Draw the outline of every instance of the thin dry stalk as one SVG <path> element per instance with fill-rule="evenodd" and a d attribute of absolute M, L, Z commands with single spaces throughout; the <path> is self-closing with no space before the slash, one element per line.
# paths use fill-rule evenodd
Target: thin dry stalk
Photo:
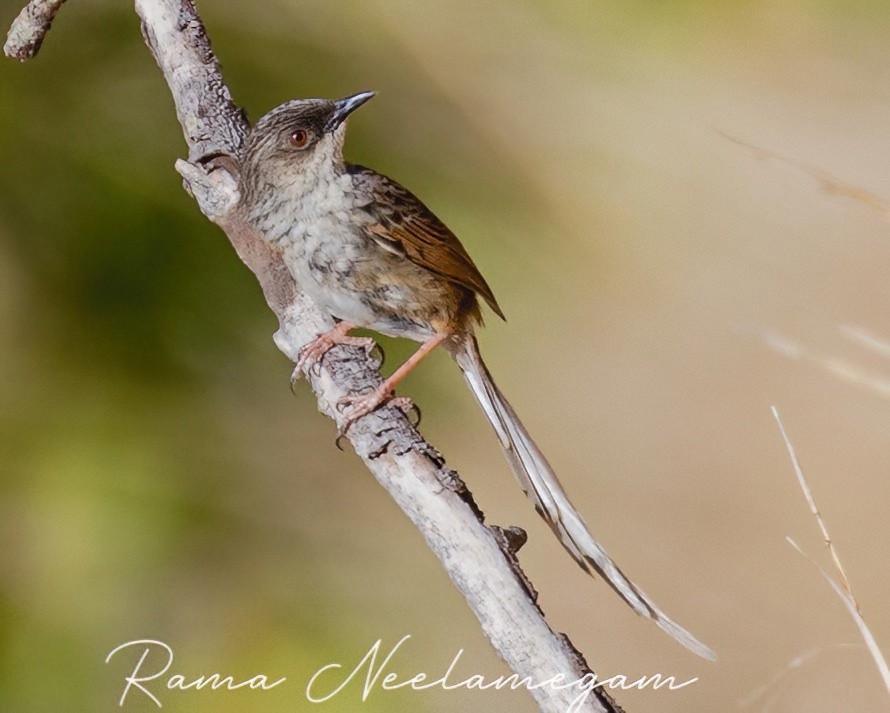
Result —
<path fill-rule="evenodd" d="M 845 359 L 817 353 L 792 339 L 768 329 L 764 329 L 759 333 L 766 345 L 774 351 L 791 359 L 808 361 L 825 370 L 841 380 L 867 390 L 884 398 L 890 398 L 890 380 L 882 374 L 867 370 Z"/>
<path fill-rule="evenodd" d="M 832 649 L 859 647 L 859 644 L 842 643 L 808 650 L 792 658 L 781 671 L 777 673 L 765 683 L 759 686 L 737 701 L 738 707 L 748 707 L 764 697 L 790 675 L 796 671 L 801 669 L 822 654 Z M 780 697 L 780 692 L 776 692 L 769 696 L 760 713 L 766 713 L 774 708 Z"/>
<path fill-rule="evenodd" d="M 852 341 L 865 348 L 883 357 L 890 359 L 890 343 L 874 335 L 870 332 L 860 327 L 852 325 L 840 325 L 839 328 L 842 334 Z"/>
<path fill-rule="evenodd" d="M 852 200 L 879 212 L 885 219 L 890 217 L 890 202 L 879 195 L 857 186 L 844 181 L 818 167 L 789 158 L 772 151 L 748 143 L 734 137 L 722 131 L 717 131 L 721 136 L 735 144 L 748 150 L 759 160 L 771 160 L 786 164 L 815 180 L 826 194 Z"/>
<path fill-rule="evenodd" d="M 772 410 L 793 465 L 797 478 L 811 511 L 816 518 L 824 539 L 841 579 L 840 583 L 836 580 L 808 555 L 800 547 L 792 538 L 787 537 L 788 542 L 815 567 L 844 604 L 854 621 L 878 669 L 888 693 L 890 695 L 890 668 L 862 615 L 850 587 L 849 581 L 834 547 L 827 528 L 814 500 L 812 493 L 800 467 L 795 450 L 786 432 L 777 408 L 773 405 Z"/>

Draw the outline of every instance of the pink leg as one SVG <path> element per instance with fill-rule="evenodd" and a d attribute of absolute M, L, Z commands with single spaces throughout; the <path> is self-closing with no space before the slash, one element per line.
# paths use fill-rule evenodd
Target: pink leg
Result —
<path fill-rule="evenodd" d="M 300 349 L 296 366 L 292 376 L 292 383 L 295 383 L 299 378 L 302 371 L 310 369 L 320 361 L 327 351 L 337 344 L 345 344 L 363 347 L 369 351 L 377 345 L 370 337 L 353 337 L 348 335 L 348 331 L 356 327 L 353 324 L 343 321 L 338 323 L 328 332 L 320 335 Z"/>
<path fill-rule="evenodd" d="M 340 400 L 338 405 L 349 406 L 345 413 L 346 420 L 340 430 L 341 434 L 345 433 L 354 422 L 376 409 L 383 403 L 391 399 L 391 395 L 396 387 L 421 360 L 450 335 L 446 333 L 437 335 L 422 343 L 416 352 L 376 389 L 372 393 L 359 396 L 347 396 Z M 401 408 L 411 403 L 406 398 L 403 404 L 399 398 Z"/>

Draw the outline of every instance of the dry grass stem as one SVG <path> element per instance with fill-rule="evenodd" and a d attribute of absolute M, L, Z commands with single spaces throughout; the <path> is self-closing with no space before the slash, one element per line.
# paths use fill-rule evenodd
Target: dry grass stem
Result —
<path fill-rule="evenodd" d="M 761 337 L 772 350 L 796 360 L 806 360 L 816 365 L 842 380 L 863 388 L 884 398 L 890 398 L 890 379 L 882 374 L 872 372 L 844 359 L 818 354 L 795 341 L 771 330 L 761 330 Z"/>
<path fill-rule="evenodd" d="M 849 581 L 832 541 L 829 532 L 817 507 L 814 498 L 800 466 L 795 450 L 786 432 L 776 407 L 772 405 L 772 412 L 777 422 L 780 432 L 785 444 L 800 486 L 808 503 L 811 512 L 817 520 L 822 536 L 841 578 L 842 586 L 858 611 L 858 606 L 853 596 Z"/>
<path fill-rule="evenodd" d="M 790 166 L 805 174 L 816 181 L 826 194 L 840 197 L 855 201 L 881 213 L 885 219 L 890 217 L 890 202 L 874 193 L 844 181 L 818 167 L 791 159 L 769 150 L 748 143 L 738 139 L 720 130 L 718 133 L 729 141 L 749 150 L 755 157 L 761 160 L 773 160 Z"/>
<path fill-rule="evenodd" d="M 786 432 L 777 409 L 773 404 L 772 410 L 788 452 L 799 483 L 812 513 L 816 518 L 824 539 L 840 577 L 840 583 L 801 549 L 792 538 L 787 537 L 788 542 L 815 567 L 842 601 L 853 619 L 881 675 L 888 693 L 890 695 L 890 669 L 873 635 L 862 616 L 858 605 L 852 593 L 848 578 L 833 545 L 827 528 L 814 500 L 812 493 L 800 467 L 795 450 Z"/>
<path fill-rule="evenodd" d="M 883 357 L 890 359 L 890 343 L 874 335 L 863 328 L 852 325 L 840 325 L 839 328 L 842 334 L 852 341 L 865 348 L 878 354 Z"/>
<path fill-rule="evenodd" d="M 862 645 L 856 643 L 842 643 L 811 649 L 792 658 L 782 670 L 775 674 L 772 678 L 737 701 L 738 706 L 744 708 L 752 705 L 778 686 L 783 680 L 796 671 L 802 668 L 811 661 L 827 651 L 842 648 L 858 648 Z M 777 691 L 769 697 L 761 710 L 762 713 L 772 710 L 779 699 L 781 692 Z"/>

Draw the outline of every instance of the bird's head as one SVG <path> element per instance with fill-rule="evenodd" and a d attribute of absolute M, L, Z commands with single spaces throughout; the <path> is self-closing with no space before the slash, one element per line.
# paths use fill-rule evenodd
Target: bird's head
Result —
<path fill-rule="evenodd" d="M 258 120 L 249 133 L 240 161 L 242 187 L 259 190 L 292 188 L 305 190 L 342 170 L 346 117 L 374 96 L 374 92 L 366 91 L 335 101 L 320 99 L 300 99 L 291 101 L 274 108 Z"/>

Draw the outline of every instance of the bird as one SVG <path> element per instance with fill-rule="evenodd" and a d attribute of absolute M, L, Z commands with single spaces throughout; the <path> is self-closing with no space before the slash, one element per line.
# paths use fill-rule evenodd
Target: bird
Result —
<path fill-rule="evenodd" d="M 434 349 L 441 346 L 452 355 L 498 439 L 505 456 L 526 495 L 576 562 L 590 575 L 600 575 L 636 613 L 651 620 L 689 650 L 706 659 L 715 659 L 713 651 L 673 620 L 622 572 L 592 535 L 569 498 L 548 461 L 502 393 L 480 355 L 475 329 L 482 325 L 482 301 L 501 319 L 505 316 L 491 288 L 457 237 L 421 200 L 397 182 L 369 168 L 345 161 L 343 153 L 347 117 L 373 97 L 375 92 L 365 91 L 340 99 L 295 99 L 273 108 L 252 125 L 238 159 L 239 205 L 249 225 L 279 254 L 302 292 L 334 319 L 335 326 L 300 349 L 295 373 L 318 362 L 334 344 L 367 344 L 367 338 L 349 335 L 356 327 L 420 343 L 418 350 L 371 394 L 345 397 L 340 405 L 345 411 L 347 427 L 392 398 L 397 384 Z"/>

